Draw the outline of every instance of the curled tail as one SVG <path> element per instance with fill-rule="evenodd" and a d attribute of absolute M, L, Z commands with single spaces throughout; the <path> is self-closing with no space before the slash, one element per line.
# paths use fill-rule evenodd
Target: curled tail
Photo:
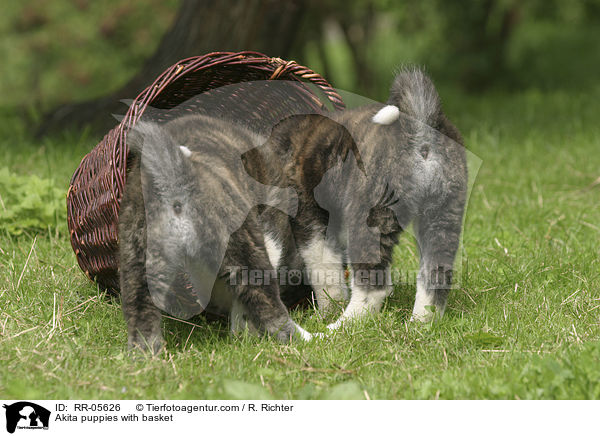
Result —
<path fill-rule="evenodd" d="M 430 78 L 420 69 L 416 67 L 403 67 L 397 74 L 391 87 L 388 103 L 395 105 L 404 113 L 420 121 L 433 127 L 437 126 L 442 115 L 440 98 L 434 85 Z"/>
<path fill-rule="evenodd" d="M 396 75 L 390 90 L 390 96 L 388 100 L 388 104 L 397 106 L 401 113 L 403 113 L 420 122 L 437 130 L 459 143 L 463 143 L 462 137 L 456 128 L 448 121 L 443 112 L 439 95 L 432 81 L 426 73 L 421 69 L 417 67 L 402 67 Z"/>

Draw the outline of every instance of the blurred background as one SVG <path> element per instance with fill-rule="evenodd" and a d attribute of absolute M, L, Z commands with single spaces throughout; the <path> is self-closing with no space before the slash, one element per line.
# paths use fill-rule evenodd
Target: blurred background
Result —
<path fill-rule="evenodd" d="M 121 98 L 133 98 L 166 68 L 182 58 L 212 51 L 255 50 L 307 65 L 327 78 L 333 86 L 379 100 L 384 101 L 395 68 L 404 62 L 424 65 L 451 106 L 463 96 L 527 92 L 555 92 L 584 93 L 599 87 L 600 54 L 600 0 L 472 0 L 298 0 L 288 1 L 266 0 L 212 1 L 206 0 L 30 0 L 19 2 L 5 2 L 0 20 L 0 110 L 26 116 L 41 134 L 88 126 L 100 133 L 115 123 L 108 115 L 117 109 Z"/>

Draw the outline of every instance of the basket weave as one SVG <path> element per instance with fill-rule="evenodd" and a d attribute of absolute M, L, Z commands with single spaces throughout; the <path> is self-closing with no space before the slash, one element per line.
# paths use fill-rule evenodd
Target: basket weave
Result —
<path fill-rule="evenodd" d="M 160 109 L 170 109 L 204 92 L 235 83 L 262 80 L 285 80 L 297 82 L 296 98 L 312 110 L 322 110 L 326 104 L 315 93 L 316 88 L 335 109 L 342 109 L 344 105 L 341 98 L 325 79 L 315 72 L 292 61 L 285 61 L 279 58 L 271 58 L 256 52 L 217 52 L 185 59 L 170 67 L 135 99 L 120 124 L 113 128 L 93 150 L 83 158 L 71 180 L 67 196 L 67 217 L 71 243 L 80 267 L 91 280 L 95 281 L 103 288 L 113 292 L 119 292 L 118 259 L 118 216 L 120 202 L 125 184 L 127 161 L 126 133 L 140 118 L 148 106 Z M 244 105 L 243 99 L 234 104 Z M 310 83 L 312 88 L 303 84 Z"/>

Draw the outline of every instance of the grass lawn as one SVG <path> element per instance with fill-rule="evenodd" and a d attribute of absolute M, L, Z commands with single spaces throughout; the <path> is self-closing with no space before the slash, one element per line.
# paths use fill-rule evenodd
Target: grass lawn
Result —
<path fill-rule="evenodd" d="M 225 323 L 207 322 L 202 316 L 186 322 L 165 318 L 166 353 L 152 360 L 132 360 L 126 351 L 126 331 L 119 300 L 106 297 L 80 272 L 68 240 L 63 210 L 46 230 L 15 235 L 0 224 L 0 398 L 36 399 L 95 398 L 228 399 L 251 398 L 301 399 L 331 398 L 412 399 L 567 399 L 600 398 L 600 186 L 586 189 L 600 174 L 600 87 L 585 94 L 554 94 L 490 95 L 479 99 L 443 91 L 449 115 L 462 130 L 468 148 L 484 161 L 472 191 L 465 222 L 460 287 L 452 293 L 444 320 L 432 325 L 408 323 L 415 292 L 414 284 L 398 285 L 380 314 L 364 319 L 322 341 L 282 346 L 268 338 L 230 337 Z M 0 112 L 0 170 L 6 166 L 14 175 L 37 175 L 64 190 L 80 159 L 99 139 L 88 135 L 33 141 L 12 111 Z M 415 270 L 417 263 L 415 242 L 407 235 L 396 249 L 395 263 L 399 268 Z M 310 310 L 293 312 L 293 317 L 307 330 L 322 331 L 327 323 Z"/>

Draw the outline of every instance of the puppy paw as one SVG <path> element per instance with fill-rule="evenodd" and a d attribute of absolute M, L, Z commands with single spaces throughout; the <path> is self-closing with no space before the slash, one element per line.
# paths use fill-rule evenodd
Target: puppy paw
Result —
<path fill-rule="evenodd" d="M 343 320 L 341 318 L 336 321 L 335 322 L 328 325 L 327 328 L 330 332 L 332 332 L 339 329 L 342 325 L 343 324 Z"/>
<path fill-rule="evenodd" d="M 135 337 L 130 337 L 128 343 L 128 349 L 137 355 L 142 355 L 152 357 L 157 355 L 163 350 L 164 344 L 163 340 L 162 335 L 158 335 L 150 336 L 147 338 L 141 335 L 135 335 Z"/>
<path fill-rule="evenodd" d="M 297 325 L 296 326 L 296 336 L 297 336 L 302 340 L 306 342 L 311 341 L 315 335 L 315 334 L 309 332 L 305 330 L 301 327 Z"/>
<path fill-rule="evenodd" d="M 415 308 L 409 322 L 415 322 L 428 323 L 433 321 L 438 320 L 442 317 L 443 313 L 439 310 L 433 305 L 425 305 L 419 308 Z"/>

